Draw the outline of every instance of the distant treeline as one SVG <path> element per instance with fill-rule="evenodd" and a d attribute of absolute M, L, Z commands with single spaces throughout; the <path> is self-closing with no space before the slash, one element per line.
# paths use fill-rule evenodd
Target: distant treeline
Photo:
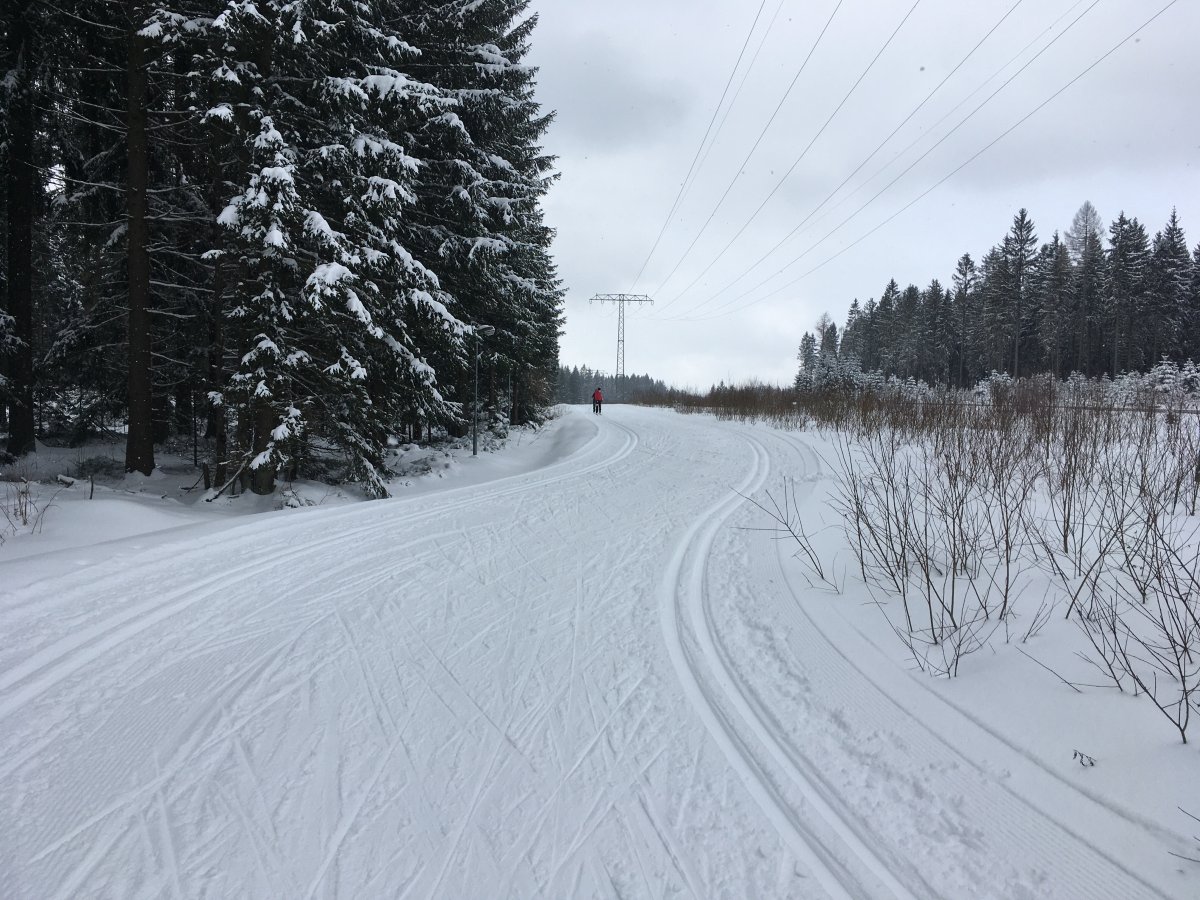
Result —
<path fill-rule="evenodd" d="M 977 262 L 967 253 L 959 258 L 948 287 L 935 277 L 924 289 L 890 280 L 878 300 L 853 301 L 841 332 L 828 314 L 821 317 L 814 331 L 805 334 L 800 345 L 798 384 L 859 371 L 878 371 L 886 375 L 966 388 L 995 371 L 1019 377 L 1048 372 L 1062 379 L 1075 371 L 1090 377 L 1148 370 L 1163 358 L 1179 362 L 1200 357 L 1200 244 L 1192 253 L 1175 210 L 1152 238 L 1142 223 L 1121 213 L 1105 231 L 1095 207 L 1085 202 L 1064 234 L 1054 233 L 1048 242 L 1039 244 L 1034 223 L 1024 208 L 1017 213 L 1008 234 Z"/>
<path fill-rule="evenodd" d="M 586 366 L 578 367 L 559 366 L 556 387 L 556 403 L 577 404 L 590 402 L 591 394 L 597 387 L 601 388 L 606 400 L 610 402 L 654 403 L 667 402 L 679 392 L 668 387 L 663 381 L 652 378 L 648 375 L 626 375 L 619 379 Z"/>

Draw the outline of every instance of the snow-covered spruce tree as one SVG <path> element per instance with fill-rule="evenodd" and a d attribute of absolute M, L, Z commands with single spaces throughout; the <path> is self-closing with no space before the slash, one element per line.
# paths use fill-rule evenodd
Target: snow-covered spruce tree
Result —
<path fill-rule="evenodd" d="M 1034 262 L 1031 284 L 1031 301 L 1039 311 L 1038 347 L 1052 373 L 1062 378 L 1078 367 L 1079 351 L 1075 323 L 1079 314 L 1074 291 L 1072 264 L 1069 247 L 1055 231 L 1050 243 L 1043 245 Z"/>
<path fill-rule="evenodd" d="M 1150 317 L 1150 337 L 1152 344 L 1149 359 L 1157 363 L 1164 355 L 1181 360 L 1184 356 L 1184 345 L 1188 331 L 1188 295 L 1190 291 L 1191 261 L 1183 228 L 1179 222 L 1177 211 L 1173 209 L 1166 225 L 1153 239 L 1150 273 L 1149 295 L 1147 304 Z"/>
<path fill-rule="evenodd" d="M 952 339 L 949 321 L 950 315 L 948 293 L 935 277 L 921 294 L 920 313 L 920 336 L 918 377 L 931 384 L 947 384 L 949 379 L 948 372 L 950 350 Z"/>
<path fill-rule="evenodd" d="M 1011 373 L 1018 378 L 1028 366 L 1022 362 L 1023 355 L 1028 355 L 1028 333 L 1032 330 L 1036 332 L 1035 310 L 1031 308 L 1028 295 L 1030 278 L 1037 249 L 1037 237 L 1034 230 L 1034 225 L 1025 208 L 1021 208 L 1014 218 L 1012 226 L 1002 245 L 1008 277 L 1008 328 L 1012 336 Z"/>
<path fill-rule="evenodd" d="M 896 297 L 895 308 L 895 328 L 893 340 L 893 370 L 902 378 L 916 377 L 918 373 L 918 362 L 923 342 L 920 314 L 920 290 L 914 285 L 910 284 Z"/>
<path fill-rule="evenodd" d="M 239 353 L 227 389 L 214 399 L 235 409 L 237 449 L 257 492 L 269 492 L 280 468 L 296 469 L 308 439 L 331 441 L 348 454 L 352 477 L 376 494 L 384 494 L 387 437 L 408 417 L 440 422 L 456 412 L 440 392 L 427 356 L 453 356 L 464 327 L 438 298 L 438 278 L 407 249 L 414 230 L 408 218 L 416 197 L 412 186 L 421 164 L 410 154 L 414 134 L 450 105 L 437 89 L 404 74 L 418 52 L 404 37 L 414 24 L 392 4 L 337 0 L 300 4 L 278 0 L 252 5 L 231 0 L 213 25 L 224 58 L 214 72 L 214 93 L 227 95 L 208 114 L 229 124 L 232 144 L 246 161 L 245 184 L 219 216 L 227 237 L 215 255 L 235 272 L 226 345 Z"/>
<path fill-rule="evenodd" d="M 800 364 L 794 383 L 795 389 L 800 390 L 811 389 L 815 386 L 818 352 L 817 340 L 813 333 L 806 331 L 802 337 L 797 355 Z"/>
<path fill-rule="evenodd" d="M 893 277 L 885 287 L 878 302 L 874 317 L 877 323 L 875 334 L 877 341 L 877 352 L 874 359 L 864 358 L 864 365 L 869 368 L 877 368 L 889 373 L 896 371 L 899 354 L 897 339 L 901 329 L 897 313 L 897 306 L 900 295 L 900 290 L 897 282 Z"/>
<path fill-rule="evenodd" d="M 50 221 L 44 222 L 53 242 L 67 249 L 63 290 L 40 298 L 38 315 L 47 325 L 47 347 L 40 359 L 41 378 L 52 398 L 75 400 L 70 404 L 59 403 L 60 408 L 74 408 L 75 418 L 66 427 L 79 439 L 102 420 L 125 421 L 127 408 L 127 298 L 125 188 L 127 173 L 125 146 L 127 40 L 129 32 L 122 7 L 101 4 L 87 13 L 88 27 L 66 14 L 52 44 L 63 64 L 54 63 L 48 86 L 53 97 L 48 162 L 58 166 L 60 184 L 51 189 Z"/>
<path fill-rule="evenodd" d="M 979 330 L 978 289 L 978 272 L 970 254 L 965 253 L 959 258 L 952 276 L 951 311 L 950 318 L 956 379 L 955 386 L 961 389 L 966 387 L 968 375 L 974 379 L 974 366 L 968 369 L 967 356 L 971 357 L 973 363 L 978 361 L 977 336 Z"/>
<path fill-rule="evenodd" d="M 1078 312 L 1075 325 L 1079 360 L 1073 369 L 1096 377 L 1107 369 L 1108 362 L 1105 353 L 1105 310 L 1104 293 L 1107 274 L 1107 264 L 1101 231 L 1088 226 L 1080 237 L 1080 248 L 1074 271 L 1073 292 Z"/>
<path fill-rule="evenodd" d="M 45 112 L 38 153 L 46 189 L 37 193 L 47 210 L 39 219 L 36 300 L 41 425 L 55 436 L 81 440 L 108 414 L 127 423 L 126 469 L 148 473 L 154 466 L 154 443 L 165 438 L 171 427 L 171 399 L 188 380 L 197 306 L 202 305 L 207 277 L 195 232 L 211 214 L 195 189 L 197 161 L 188 126 L 195 120 L 188 84 L 196 34 L 205 21 L 200 0 L 176 3 L 171 11 L 150 3 L 38 6 L 54 15 L 42 82 Z"/>
<path fill-rule="evenodd" d="M 44 98 L 40 89 L 45 74 L 39 72 L 43 57 L 44 37 L 36 26 L 34 4 L 27 1 L 7 4 L 0 20 L 4 40 L 0 70 L 0 140 L 3 144 L 5 224 L 5 294 L 0 312 L 0 338 L 5 352 L 2 360 L 5 372 L 3 400 L 9 411 L 7 452 L 17 457 L 34 450 L 33 265 L 33 236 L 41 174 L 34 160 L 35 139 Z"/>
<path fill-rule="evenodd" d="M 419 153 L 427 163 L 420 172 L 418 220 L 425 225 L 419 244 L 422 261 L 437 272 L 455 313 L 469 323 L 493 326 L 497 331 L 481 343 L 484 391 L 489 403 L 515 423 L 526 421 L 552 400 L 560 331 L 562 293 L 549 250 L 553 232 L 543 222 L 540 201 L 553 180 L 552 161 L 538 144 L 552 117 L 542 113 L 533 95 L 536 70 L 523 64 L 537 16 L 525 16 L 528 0 L 454 0 L 448 3 L 423 7 L 421 69 L 454 104 L 419 133 Z M 466 404 L 471 397 L 470 356 L 444 362 L 460 367 L 458 399 Z M 500 387 L 508 388 L 508 397 L 500 401 Z"/>
<path fill-rule="evenodd" d="M 1141 320 L 1147 298 L 1150 252 L 1148 239 L 1145 229 L 1136 218 L 1129 218 L 1122 212 L 1110 227 L 1110 242 L 1105 290 L 1106 312 L 1111 358 L 1110 374 L 1114 377 L 1121 372 L 1141 370 L 1145 363 L 1144 324 Z"/>
<path fill-rule="evenodd" d="M 1187 301 L 1189 330 L 1185 353 L 1188 358 L 1195 360 L 1200 360 L 1200 243 L 1197 243 L 1192 253 L 1191 279 L 1189 295 Z"/>

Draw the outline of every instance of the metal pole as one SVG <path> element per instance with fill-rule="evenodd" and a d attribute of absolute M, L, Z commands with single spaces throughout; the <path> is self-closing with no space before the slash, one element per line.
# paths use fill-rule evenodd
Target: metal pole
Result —
<path fill-rule="evenodd" d="M 474 360 L 474 387 L 472 427 L 473 440 L 472 444 L 473 448 L 472 455 L 477 457 L 478 451 L 478 373 L 479 351 L 479 335 L 477 331 L 475 337 Z"/>
<path fill-rule="evenodd" d="M 621 380 L 624 373 L 625 329 L 625 310 L 626 302 L 619 302 L 618 311 L 617 361 L 613 386 L 613 401 L 615 402 L 619 399 Z"/>
<path fill-rule="evenodd" d="M 472 456 L 478 456 L 478 368 L 480 352 L 480 338 L 493 334 L 495 330 L 494 326 L 482 325 L 477 325 L 474 330 L 475 343 L 474 356 L 474 379 L 472 429 Z"/>
<path fill-rule="evenodd" d="M 623 393 L 623 383 L 625 375 L 625 305 L 632 302 L 643 303 L 653 303 L 652 299 L 645 295 L 621 294 L 600 294 L 591 298 L 591 302 L 609 302 L 616 303 L 618 307 L 618 325 L 616 367 L 611 388 L 611 402 L 617 402 Z"/>

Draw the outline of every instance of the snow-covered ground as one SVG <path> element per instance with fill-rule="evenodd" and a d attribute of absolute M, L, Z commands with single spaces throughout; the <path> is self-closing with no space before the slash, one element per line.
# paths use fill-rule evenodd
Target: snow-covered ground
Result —
<path fill-rule="evenodd" d="M 804 517 L 816 531 L 829 524 L 827 449 L 817 436 L 613 405 L 600 418 L 576 407 L 516 447 L 452 464 L 453 477 L 417 479 L 393 501 L 298 509 L 241 519 L 159 511 L 151 531 L 117 526 L 145 496 L 59 503 L 40 533 L 0 545 L 0 894 L 6 897 L 335 897 L 1114 898 L 1200 898 L 1200 865 L 1177 858 L 1200 853 L 1181 807 L 1200 814 L 1200 754 L 1166 730 L 1149 704 L 1099 689 L 1078 694 L 1007 645 L 971 659 L 960 678 L 941 682 L 910 670 L 903 649 L 855 579 L 837 527 L 820 530 L 818 544 L 845 590 L 816 589 L 760 511 L 747 501 L 795 477 Z M 1023 649 L 1056 665 L 1071 658 L 1070 631 L 1051 628 Z M 1071 757 L 1077 749 L 1097 761 L 1085 768 Z"/>

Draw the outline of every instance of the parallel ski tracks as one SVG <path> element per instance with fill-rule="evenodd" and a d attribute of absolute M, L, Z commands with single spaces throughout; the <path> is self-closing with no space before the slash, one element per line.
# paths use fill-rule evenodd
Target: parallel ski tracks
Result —
<path fill-rule="evenodd" d="M 1114 896 L 1127 900 L 1137 897 L 1166 899 L 1162 890 L 1088 838 L 1078 824 L 1054 815 L 1054 805 L 1064 791 L 1074 794 L 1078 800 L 1097 804 L 1096 814 L 1111 812 L 1120 817 L 1129 815 L 1070 782 L 1011 743 L 1003 736 L 918 680 L 914 683 L 923 690 L 930 701 L 961 716 L 964 724 L 980 731 L 1012 753 L 1019 762 L 1031 766 L 1042 781 L 1043 795 L 1033 797 L 1015 788 L 1010 779 L 1000 779 L 994 783 L 1013 802 L 992 811 L 993 821 L 1006 820 L 1010 835 L 1037 829 L 1040 844 L 1059 848 L 1053 855 L 1061 869 L 1074 870 L 1071 883 L 1088 897 Z M 975 758 L 962 752 L 951 737 L 928 726 L 917 714 L 894 697 L 894 686 L 872 675 L 832 639 L 802 601 L 802 592 L 783 561 L 783 551 L 778 544 L 773 554 L 782 581 L 794 601 L 788 608 L 789 618 L 797 625 L 791 632 L 807 636 L 806 645 L 815 653 L 818 647 L 836 655 L 836 664 L 843 665 L 871 689 L 868 695 L 844 690 L 839 703 L 860 708 L 869 703 L 881 721 L 887 712 L 898 712 L 917 732 L 949 753 L 962 765 L 942 775 L 943 779 L 962 779 L 961 793 L 968 793 L 972 787 L 962 774 L 980 769 Z M 784 433 L 771 435 L 819 470 L 823 467 L 820 456 L 806 441 Z M 1105 872 L 1070 858 L 1068 842 L 1080 845 L 1113 867 Z M 1164 846 L 1170 839 L 1155 823 L 1138 820 L 1140 827 L 1159 833 Z M 749 690 L 747 695 L 762 714 L 762 705 Z M 888 655 L 865 635 L 861 636 L 883 656 Z M 850 678 L 835 679 L 845 688 Z M 1017 817 L 1012 809 L 1021 808 L 1025 814 Z"/>
<path fill-rule="evenodd" d="M 661 622 L 668 651 L 688 699 L 729 762 L 789 848 L 830 897 L 848 900 L 879 895 L 881 890 L 896 900 L 916 900 L 916 896 L 892 873 L 892 866 L 868 847 L 860 824 L 846 817 L 831 804 L 824 791 L 802 771 L 787 741 L 771 726 L 742 688 L 717 640 L 705 586 L 706 563 L 716 535 L 744 501 L 743 497 L 761 489 L 770 474 L 770 458 L 763 444 L 751 436 L 745 439 L 753 457 L 749 473 L 735 491 L 701 515 L 678 543 L 660 587 Z M 804 799 L 804 809 L 795 809 L 785 795 L 787 787 Z M 773 769 L 761 762 L 752 745 L 762 747 L 773 762 Z M 698 647 L 690 648 L 684 620 L 689 622 Z M 718 697 L 708 685 L 716 685 Z"/>
<path fill-rule="evenodd" d="M 220 569 L 214 574 L 190 581 L 187 585 L 148 602 L 136 603 L 58 639 L 0 674 L 0 723 L 96 659 L 161 622 L 196 605 L 262 568 L 265 559 L 258 553 L 249 553 L 244 561 Z M 603 439 L 605 428 L 598 428 L 597 437 L 570 457 L 535 473 L 510 476 L 485 487 L 451 489 L 449 501 L 425 502 L 421 512 L 404 514 L 409 501 L 399 500 L 381 504 L 381 509 L 355 507 L 326 515 L 321 523 L 327 533 L 291 546 L 266 558 L 272 569 L 306 558 L 315 550 L 339 541 L 352 548 L 358 538 L 378 531 L 380 527 L 416 529 L 425 522 L 454 511 L 537 490 L 562 481 L 583 477 L 621 462 L 635 451 L 640 439 L 630 427 L 614 422 L 605 424 L 620 431 L 623 440 L 615 452 L 580 467 L 577 458 L 588 453 L 597 439 Z M 103 591 L 106 582 L 125 580 L 128 573 L 117 572 L 75 589 L 83 597 Z M 314 524 L 300 518 L 279 527 L 283 534 L 272 539 L 285 542 L 289 526 L 301 532 Z M 391 547 L 396 553 L 429 539 L 426 534 Z M 254 524 L 231 529 L 222 539 L 231 544 L 241 530 L 255 528 Z M 353 554 L 347 554 L 344 570 L 360 565 Z M 181 556 L 196 558 L 206 550 L 186 550 Z M 356 523 L 346 531 L 334 531 L 345 520 Z"/>

